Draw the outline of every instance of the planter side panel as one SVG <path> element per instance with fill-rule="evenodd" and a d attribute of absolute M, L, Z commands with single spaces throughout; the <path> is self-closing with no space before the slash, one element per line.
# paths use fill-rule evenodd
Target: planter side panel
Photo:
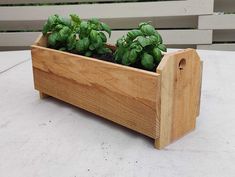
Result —
<path fill-rule="evenodd" d="M 202 66 L 199 57 L 194 49 L 186 49 L 188 50 L 183 50 L 166 55 L 158 67 L 157 71 L 161 76 L 161 100 L 160 133 L 160 138 L 156 142 L 156 148 L 162 148 L 174 141 L 180 138 L 195 128 L 196 118 L 198 116 L 200 103 L 201 78 Z"/>
<path fill-rule="evenodd" d="M 79 107 L 94 113 L 124 126 L 153 138 L 159 137 L 159 114 L 156 108 L 159 106 L 160 92 L 160 78 L 159 74 L 142 71 L 86 57 L 67 53 L 54 50 L 38 46 L 32 46 L 32 55 L 34 78 L 35 88 L 39 91 Z"/>

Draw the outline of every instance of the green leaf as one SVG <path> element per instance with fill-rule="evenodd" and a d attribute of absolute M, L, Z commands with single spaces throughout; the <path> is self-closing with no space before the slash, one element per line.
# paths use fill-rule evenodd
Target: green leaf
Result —
<path fill-rule="evenodd" d="M 72 34 L 68 37 L 67 42 L 67 47 L 69 51 L 70 51 L 76 48 L 76 35 L 74 34 Z"/>
<path fill-rule="evenodd" d="M 44 34 L 42 35 L 46 35 L 50 30 L 50 27 L 49 26 L 46 22 L 43 27 L 42 33 Z"/>
<path fill-rule="evenodd" d="M 139 36 L 143 36 L 143 33 L 139 30 L 132 30 L 128 32 L 127 35 L 130 39 L 131 40 L 132 40 Z"/>
<path fill-rule="evenodd" d="M 152 52 L 156 63 L 159 63 L 160 62 L 162 58 L 162 54 L 160 49 L 156 47 L 155 47 Z"/>
<path fill-rule="evenodd" d="M 129 47 L 132 49 L 136 48 L 136 47 L 138 44 L 136 41 L 134 42 L 132 42 Z"/>
<path fill-rule="evenodd" d="M 96 49 L 94 45 L 94 43 L 92 43 L 91 45 L 90 43 L 89 49 L 93 51 L 94 50 Z"/>
<path fill-rule="evenodd" d="M 101 25 L 101 23 L 98 18 L 93 18 L 89 20 L 89 22 L 94 24 L 98 26 L 100 23 Z"/>
<path fill-rule="evenodd" d="M 142 33 L 146 35 L 147 36 L 153 35 L 157 33 L 156 32 L 155 28 L 151 25 L 147 24 L 148 25 L 144 25 L 140 28 Z"/>
<path fill-rule="evenodd" d="M 58 16 L 57 21 L 57 22 L 66 26 L 70 26 L 71 24 L 71 23 L 70 19 L 61 17 L 62 16 Z"/>
<path fill-rule="evenodd" d="M 102 30 L 106 31 L 109 35 L 110 38 L 111 35 L 111 31 L 110 27 L 106 24 L 102 22 L 101 24 Z"/>
<path fill-rule="evenodd" d="M 86 21 L 82 21 L 80 25 L 80 33 L 84 33 L 85 35 L 88 31 L 88 23 Z"/>
<path fill-rule="evenodd" d="M 63 29 L 64 25 L 59 24 L 55 26 L 55 31 L 61 31 L 59 30 Z"/>
<path fill-rule="evenodd" d="M 144 22 L 140 23 L 138 27 L 139 27 L 139 30 L 142 26 L 146 25 L 150 24 L 148 23 L 150 22 Z"/>
<path fill-rule="evenodd" d="M 90 29 L 98 31 L 98 30 L 102 30 L 97 26 L 99 25 L 91 24 L 89 25 Z"/>
<path fill-rule="evenodd" d="M 60 37 L 59 35 L 59 41 L 67 41 L 67 39 L 69 36 L 71 32 L 70 28 L 66 26 L 64 26 L 59 32 Z"/>
<path fill-rule="evenodd" d="M 154 35 L 150 35 L 152 36 L 149 36 L 150 41 L 151 39 L 152 44 L 158 44 L 159 40 L 158 42 L 158 37 Z"/>
<path fill-rule="evenodd" d="M 103 42 L 106 43 L 107 42 L 107 38 L 105 34 L 103 32 L 99 32 L 99 34 Z"/>
<path fill-rule="evenodd" d="M 98 38 L 98 32 L 95 30 L 91 30 L 90 35 L 90 37 L 91 41 L 96 42 Z"/>
<path fill-rule="evenodd" d="M 76 43 L 76 51 L 80 53 L 84 52 L 84 48 L 85 50 L 84 46 L 84 42 L 82 40 L 78 40 Z"/>
<path fill-rule="evenodd" d="M 123 56 L 122 59 L 122 63 L 123 65 L 127 65 L 127 66 L 131 64 L 129 60 L 129 56 L 130 52 L 128 51 L 126 51 Z"/>
<path fill-rule="evenodd" d="M 135 49 L 132 49 L 130 52 L 129 56 L 129 60 L 131 64 L 134 64 L 136 61 L 138 55 Z"/>
<path fill-rule="evenodd" d="M 96 49 L 102 46 L 103 46 L 103 42 L 100 36 L 97 36 L 96 43 L 92 44 L 94 45 Z"/>
<path fill-rule="evenodd" d="M 123 38 L 119 38 L 116 43 L 117 48 L 118 47 L 121 47 L 123 42 Z"/>
<path fill-rule="evenodd" d="M 114 54 L 115 58 L 115 60 L 117 63 L 121 63 L 122 59 L 123 56 L 126 50 L 125 48 L 117 48 Z"/>
<path fill-rule="evenodd" d="M 50 28 L 52 28 L 53 25 L 56 25 L 57 21 L 59 17 L 56 13 L 55 15 L 51 15 L 53 16 L 48 17 L 47 23 Z"/>
<path fill-rule="evenodd" d="M 143 49 L 140 45 L 137 45 L 135 49 L 136 51 L 136 52 L 140 53 Z"/>
<path fill-rule="evenodd" d="M 82 52 L 84 52 L 89 48 L 90 42 L 88 38 L 83 38 L 85 39 L 81 39 L 76 42 L 76 50 L 81 53 Z"/>
<path fill-rule="evenodd" d="M 84 50 L 87 50 L 89 48 L 90 42 L 89 38 L 85 37 L 87 38 L 84 38 L 82 39 L 84 47 Z"/>
<path fill-rule="evenodd" d="M 72 20 L 76 25 L 80 25 L 81 21 L 80 17 L 78 15 L 74 14 L 70 14 L 70 16 Z"/>
<path fill-rule="evenodd" d="M 131 48 L 129 49 L 135 49 L 135 51 L 139 53 L 140 52 L 141 52 L 143 48 L 141 46 L 136 40 L 135 42 L 131 43 L 129 47 Z"/>
<path fill-rule="evenodd" d="M 145 47 L 149 45 L 152 45 L 153 43 L 150 39 L 142 36 L 139 36 L 137 39 L 138 43 L 139 42 L 142 47 Z"/>
<path fill-rule="evenodd" d="M 48 42 L 49 46 L 55 48 L 58 40 L 59 35 L 56 31 L 55 33 L 51 33 L 48 37 Z"/>
<path fill-rule="evenodd" d="M 141 58 L 141 63 L 144 68 L 148 70 L 152 70 L 153 69 L 155 65 L 154 66 L 154 61 L 153 56 L 147 53 L 144 53 Z"/>
<path fill-rule="evenodd" d="M 156 35 L 156 36 L 158 39 L 158 43 L 161 44 L 163 43 L 163 41 L 161 36 L 158 32 Z"/>
<path fill-rule="evenodd" d="M 111 49 L 103 47 L 102 47 L 98 49 L 97 48 L 97 53 L 100 54 L 112 53 Z"/>
<path fill-rule="evenodd" d="M 167 52 L 167 49 L 165 45 L 163 44 L 159 44 L 158 47 L 161 51 Z"/>
<path fill-rule="evenodd" d="M 99 48 L 104 45 L 103 44 L 102 40 L 100 36 L 99 35 L 96 39 L 96 41 L 91 41 L 91 43 L 89 47 L 90 50 L 94 50 Z"/>

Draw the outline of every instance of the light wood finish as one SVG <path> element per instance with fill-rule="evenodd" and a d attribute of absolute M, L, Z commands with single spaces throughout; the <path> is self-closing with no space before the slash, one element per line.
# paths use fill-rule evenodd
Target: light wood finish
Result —
<path fill-rule="evenodd" d="M 160 120 L 160 138 L 155 141 L 155 146 L 160 149 L 183 136 L 194 129 L 197 115 L 198 116 L 199 109 L 201 74 L 201 66 L 200 59 L 194 49 L 188 49 L 177 52 L 169 54 L 165 56 L 160 64 L 157 69 L 157 73 L 159 73 L 161 77 L 161 97 Z"/>
<path fill-rule="evenodd" d="M 155 93 L 159 92 L 159 74 L 145 71 L 123 66 L 85 57 L 58 51 L 38 46 L 32 46 L 32 54 L 35 88 L 44 93 L 72 104 L 101 116 L 153 138 L 158 138 L 158 121 L 156 118 L 156 105 L 159 104 L 159 95 Z"/>
<path fill-rule="evenodd" d="M 199 113 L 200 88 L 201 76 L 200 60 L 194 49 L 185 50 L 166 55 L 160 64 L 156 73 L 116 64 L 78 55 L 46 48 L 46 37 L 40 36 L 32 47 L 32 57 L 34 80 L 35 88 L 42 93 L 49 95 L 94 113 L 107 119 L 155 139 L 156 143 L 156 148 L 160 149 L 192 130 L 195 125 L 195 120 Z M 186 59 L 186 64 L 183 69 L 179 69 L 179 63 L 182 58 Z"/>
<path fill-rule="evenodd" d="M 202 60 L 200 64 L 201 66 L 199 76 L 200 80 L 199 81 L 199 85 L 198 83 L 199 87 L 198 102 L 197 112 L 197 116 L 199 116 L 200 112 L 201 100 L 201 95 L 202 85 L 203 71 L 203 62 Z M 199 55 L 198 57 L 200 58 Z"/>

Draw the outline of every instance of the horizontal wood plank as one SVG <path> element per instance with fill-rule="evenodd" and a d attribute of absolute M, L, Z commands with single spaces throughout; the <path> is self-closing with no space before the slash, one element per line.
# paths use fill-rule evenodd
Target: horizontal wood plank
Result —
<path fill-rule="evenodd" d="M 210 44 L 212 41 L 212 31 L 210 30 L 159 30 L 159 31 L 163 38 L 165 44 Z M 42 32 L 14 32 L 12 33 L 0 33 L 0 48 L 1 46 L 16 47 L 24 46 L 26 47 L 32 44 L 35 40 L 41 33 Z M 115 30 L 117 31 L 113 31 L 111 39 L 108 41 L 112 44 L 115 44 L 115 41 L 124 34 L 128 31 L 124 31 L 120 30 L 121 31 Z"/>
<path fill-rule="evenodd" d="M 174 17 L 148 17 L 142 18 L 144 17 L 136 18 L 125 18 L 105 19 L 99 19 L 102 21 L 106 23 L 113 29 L 130 29 L 137 28 L 139 23 L 143 22 L 147 22 L 151 21 L 151 24 L 157 28 L 157 29 L 162 28 L 167 28 L 169 29 L 174 28 L 172 29 L 179 28 L 197 28 L 198 21 L 198 17 L 196 16 L 183 16 L 179 17 L 178 16 Z M 19 30 L 41 30 L 45 21 L 46 20 L 29 20 L 27 21 L 19 20 L 17 21 L 0 21 L 0 30 L 7 30 L 9 31 L 14 30 L 12 31 Z"/>
<path fill-rule="evenodd" d="M 210 30 L 159 30 L 157 31 L 161 34 L 165 44 L 210 44 L 212 41 L 212 31 Z M 111 43 L 114 43 L 116 39 L 117 39 L 122 36 L 122 35 L 127 33 L 127 31 L 115 31 L 112 36 Z"/>
<path fill-rule="evenodd" d="M 42 32 L 11 32 L 9 33 L 0 33 L 0 47 L 25 47 L 30 46 L 41 33 Z"/>
<path fill-rule="evenodd" d="M 118 2 L 127 1 L 125 0 L 66 0 L 68 1 L 62 0 L 32 0 L 34 1 L 30 0 L 1 0 L 0 4 L 31 4 L 48 3 L 79 3 L 96 2 L 116 2 L 120 1 Z M 134 0 L 127 0 L 130 1 L 136 1 Z"/>
<path fill-rule="evenodd" d="M 224 15 L 213 15 L 203 16 L 199 16 L 199 24 L 198 28 L 201 29 L 235 29 L 235 14 L 226 14 Z"/>
<path fill-rule="evenodd" d="M 199 0 L 200 2 L 193 0 L 186 1 L 174 1 L 144 2 L 115 3 L 93 4 L 70 5 L 50 6 L 18 6 L 8 7 L 0 6 L 0 21 L 13 21 L 42 20 L 46 20 L 49 15 L 56 14 L 67 16 L 72 13 L 79 13 L 80 17 L 85 19 L 95 17 L 103 19 L 124 18 L 154 17 L 167 16 L 189 16 L 203 14 L 211 14 L 213 11 L 213 0 Z M 147 10 L 142 11 L 146 8 Z"/>
<path fill-rule="evenodd" d="M 159 74 L 124 66 L 101 61 L 102 60 L 91 59 L 87 57 L 79 56 L 50 49 L 34 46 L 32 49 L 32 58 L 34 70 L 35 88 L 44 93 L 60 99 L 101 116 L 144 134 L 150 137 L 154 138 L 158 137 L 157 127 L 159 124 L 157 118 L 158 114 L 156 108 L 159 103 L 159 79 Z"/>
<path fill-rule="evenodd" d="M 209 50 L 213 50 L 226 51 L 235 51 L 235 43 L 222 43 L 224 44 L 219 44 L 203 45 L 199 45 L 198 44 L 197 49 Z"/>
<path fill-rule="evenodd" d="M 215 12 L 234 12 L 235 2 L 234 0 L 214 0 L 214 8 Z"/>
<path fill-rule="evenodd" d="M 233 30 L 214 30 L 213 33 L 213 42 L 235 42 L 235 29 Z"/>

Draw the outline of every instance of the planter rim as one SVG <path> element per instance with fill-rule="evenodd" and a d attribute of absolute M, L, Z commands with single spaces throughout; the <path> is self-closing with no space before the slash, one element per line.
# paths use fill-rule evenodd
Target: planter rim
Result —
<path fill-rule="evenodd" d="M 35 41 L 31 46 L 31 50 L 33 48 L 39 48 L 48 50 L 53 52 L 57 52 L 63 54 L 64 54 L 72 56 L 77 56 L 81 58 L 96 62 L 109 64 L 110 65 L 119 66 L 119 67 L 131 70 L 145 74 L 157 76 L 161 74 L 156 73 L 158 72 L 157 71 L 162 62 L 164 58 L 165 57 L 163 57 L 161 61 L 157 67 L 155 71 L 155 72 L 142 69 L 129 66 L 121 65 L 123 64 L 115 63 L 98 59 L 97 58 L 89 57 L 83 55 L 71 53 L 66 51 L 62 51 L 39 45 L 39 41 L 46 36 L 42 35 L 44 34 L 40 34 Z M 113 50 L 113 48 L 115 48 L 117 47 L 111 44 L 107 43 L 106 45 Z M 165 56 L 171 54 L 175 52 L 171 52 L 164 55 Z"/>

